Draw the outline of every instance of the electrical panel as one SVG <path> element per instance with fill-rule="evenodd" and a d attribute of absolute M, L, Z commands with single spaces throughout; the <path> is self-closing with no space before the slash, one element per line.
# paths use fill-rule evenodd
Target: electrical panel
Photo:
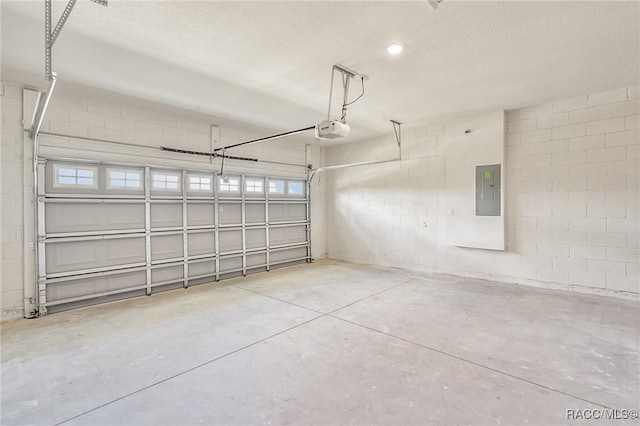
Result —
<path fill-rule="evenodd" d="M 500 164 L 492 165 L 476 166 L 476 216 L 501 216 L 501 187 Z"/>

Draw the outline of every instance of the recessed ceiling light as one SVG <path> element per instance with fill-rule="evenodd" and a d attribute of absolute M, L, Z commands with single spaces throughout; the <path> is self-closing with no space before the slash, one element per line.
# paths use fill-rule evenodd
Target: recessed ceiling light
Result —
<path fill-rule="evenodd" d="M 391 54 L 395 55 L 398 54 L 403 51 L 404 47 L 405 49 L 405 44 L 400 42 L 395 42 L 387 47 L 387 51 Z"/>

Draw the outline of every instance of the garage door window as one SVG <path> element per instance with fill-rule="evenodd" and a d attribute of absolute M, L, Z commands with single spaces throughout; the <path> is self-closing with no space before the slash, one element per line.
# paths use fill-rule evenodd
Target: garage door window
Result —
<path fill-rule="evenodd" d="M 120 169 L 107 169 L 108 182 L 107 189 L 125 189 L 138 190 L 142 189 L 142 172 L 140 171 Z"/>
<path fill-rule="evenodd" d="M 285 182 L 281 180 L 270 180 L 269 183 L 269 193 L 272 194 L 283 194 L 284 196 L 285 190 Z"/>
<path fill-rule="evenodd" d="M 54 170 L 54 187 L 72 187 L 97 188 L 97 169 L 92 167 L 80 166 L 54 165 Z"/>
<path fill-rule="evenodd" d="M 304 196 L 304 186 L 303 182 L 297 181 L 288 181 L 288 194 L 292 196 Z"/>
<path fill-rule="evenodd" d="M 240 190 L 240 181 L 239 177 L 225 176 L 220 178 L 219 184 L 219 188 L 220 192 L 226 193 L 233 192 L 238 193 Z"/>
<path fill-rule="evenodd" d="M 178 191 L 180 188 L 180 174 L 176 173 L 166 173 L 152 172 L 152 188 L 158 190 L 163 190 Z"/>
<path fill-rule="evenodd" d="M 264 192 L 263 183 L 263 179 L 250 178 L 246 178 L 246 192 L 249 193 L 255 194 Z"/>
<path fill-rule="evenodd" d="M 192 191 L 208 192 L 212 192 L 212 177 L 210 176 L 193 175 L 189 175 L 189 190 Z"/>

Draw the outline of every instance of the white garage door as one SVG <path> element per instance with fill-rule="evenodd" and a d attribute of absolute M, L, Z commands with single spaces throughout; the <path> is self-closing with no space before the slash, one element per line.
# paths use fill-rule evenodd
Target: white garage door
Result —
<path fill-rule="evenodd" d="M 39 165 L 44 182 L 39 185 L 38 208 L 38 276 L 40 314 L 204 283 L 310 260 L 308 199 L 305 180 L 243 175 L 218 176 L 213 172 L 159 168 L 145 166 L 105 164 L 49 159 Z"/>

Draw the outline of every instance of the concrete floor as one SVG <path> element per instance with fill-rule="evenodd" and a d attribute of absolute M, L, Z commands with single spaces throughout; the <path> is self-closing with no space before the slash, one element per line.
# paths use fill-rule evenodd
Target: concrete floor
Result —
<path fill-rule="evenodd" d="M 313 425 L 364 424 L 422 425 L 431 424 L 575 424 L 581 421 L 567 419 L 567 410 L 639 409 L 640 394 L 639 328 L 640 310 L 637 302 L 458 278 L 331 261 L 310 264 L 137 299 L 52 315 L 37 320 L 20 320 L 2 324 L 1 424 L 90 424 L 113 425 L 173 424 L 296 424 Z M 587 424 L 638 424 L 638 419 L 608 422 L 585 420 Z M 606 411 L 582 411 L 586 416 Z"/>

